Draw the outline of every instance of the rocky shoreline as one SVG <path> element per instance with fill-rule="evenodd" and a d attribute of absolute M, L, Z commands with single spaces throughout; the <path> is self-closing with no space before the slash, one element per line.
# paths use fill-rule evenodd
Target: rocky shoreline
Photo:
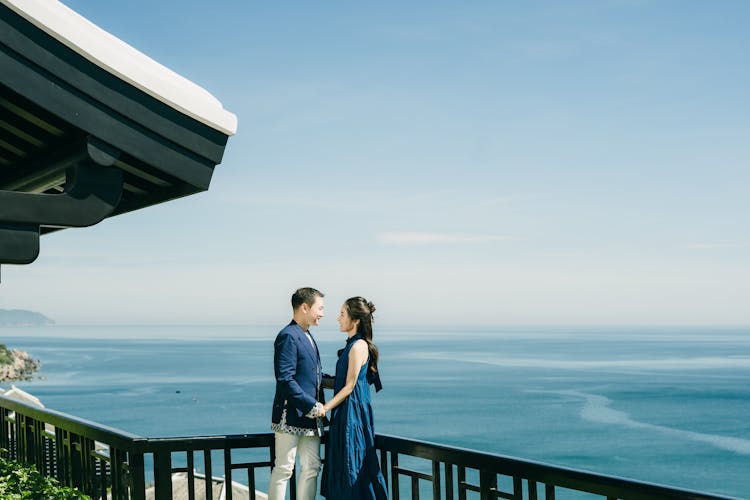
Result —
<path fill-rule="evenodd" d="M 33 378 L 33 374 L 39 370 L 41 366 L 41 362 L 32 358 L 27 352 L 13 349 L 11 352 L 12 358 L 11 362 L 0 366 L 0 382 L 8 382 L 20 380 L 29 380 Z"/>

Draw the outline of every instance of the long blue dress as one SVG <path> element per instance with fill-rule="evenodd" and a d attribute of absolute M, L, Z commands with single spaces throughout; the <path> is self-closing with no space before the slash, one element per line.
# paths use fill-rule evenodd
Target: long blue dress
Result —
<path fill-rule="evenodd" d="M 374 444 L 373 416 L 369 383 L 374 383 L 380 388 L 379 377 L 368 377 L 369 358 L 359 372 L 356 384 L 351 394 L 338 406 L 332 410 L 330 429 L 327 437 L 325 459 L 320 493 L 329 500 L 358 500 L 363 499 L 388 500 L 387 489 L 384 478 L 381 472 Z M 345 385 L 349 361 L 349 352 L 355 341 L 361 339 L 360 334 L 347 339 L 347 344 L 340 354 L 336 367 L 335 384 L 334 392 L 338 393 Z"/>

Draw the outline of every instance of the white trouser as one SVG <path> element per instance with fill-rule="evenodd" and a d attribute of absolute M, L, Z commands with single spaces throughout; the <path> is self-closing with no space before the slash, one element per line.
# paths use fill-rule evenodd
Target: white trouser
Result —
<path fill-rule="evenodd" d="M 273 469 L 271 473 L 268 495 L 268 500 L 285 500 L 288 481 L 293 473 L 296 455 L 299 454 L 300 472 L 297 478 L 297 500 L 314 500 L 316 496 L 318 475 L 321 468 L 320 449 L 320 436 L 296 436 L 291 434 L 275 432 L 275 460 Z"/>

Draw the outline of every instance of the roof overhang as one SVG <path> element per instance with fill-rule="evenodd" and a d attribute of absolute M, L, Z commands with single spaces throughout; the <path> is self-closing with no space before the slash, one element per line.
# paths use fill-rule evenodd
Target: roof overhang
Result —
<path fill-rule="evenodd" d="M 228 138 L 236 132 L 236 117 L 207 91 L 164 67 L 93 24 L 55 0 L 0 0 L 0 263 L 27 264 L 35 259 L 39 250 L 39 235 L 61 228 L 89 226 L 109 217 L 208 189 L 215 165 L 221 161 Z"/>

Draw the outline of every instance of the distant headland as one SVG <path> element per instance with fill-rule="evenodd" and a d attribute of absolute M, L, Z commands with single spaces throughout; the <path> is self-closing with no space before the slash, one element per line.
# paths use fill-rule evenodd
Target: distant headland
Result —
<path fill-rule="evenodd" d="M 0 327 L 14 327 L 37 326 L 50 326 L 55 324 L 55 321 L 48 317 L 38 312 L 19 309 L 5 310 L 7 309 L 0 309 Z"/>

